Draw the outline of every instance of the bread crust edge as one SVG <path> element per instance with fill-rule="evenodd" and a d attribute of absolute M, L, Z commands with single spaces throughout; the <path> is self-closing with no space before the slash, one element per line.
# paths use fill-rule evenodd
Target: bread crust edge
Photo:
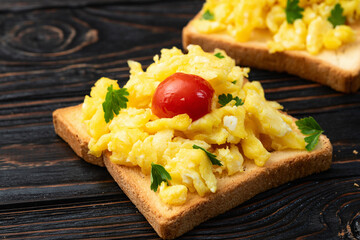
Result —
<path fill-rule="evenodd" d="M 103 161 L 103 157 L 96 157 L 88 153 L 89 151 L 88 144 L 90 140 L 90 136 L 87 134 L 86 129 L 84 125 L 79 123 L 81 118 L 81 110 L 82 104 L 78 105 L 64 108 L 57 109 L 52 113 L 54 129 L 57 135 L 61 137 L 66 143 L 68 143 L 73 150 L 78 156 L 86 161 L 86 162 L 103 167 L 105 166 Z"/>

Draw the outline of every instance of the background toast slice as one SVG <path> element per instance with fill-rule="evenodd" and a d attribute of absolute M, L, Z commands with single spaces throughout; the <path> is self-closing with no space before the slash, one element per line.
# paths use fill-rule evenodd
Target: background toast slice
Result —
<path fill-rule="evenodd" d="M 226 211 L 238 205 L 251 198 L 257 194 L 285 183 L 289 181 L 309 175 L 318 172 L 326 170 L 330 167 L 332 156 L 332 147 L 329 140 L 325 135 L 321 135 L 319 143 L 312 152 L 293 150 L 281 151 L 273 152 L 264 167 L 258 167 L 251 161 L 244 161 L 245 171 L 231 176 L 224 176 L 218 179 L 218 189 L 216 193 L 212 194 L 207 194 L 203 198 L 193 193 L 189 193 L 187 201 L 184 205 L 178 206 L 173 206 L 167 205 L 161 202 L 157 194 L 150 189 L 150 176 L 144 175 L 141 171 L 139 167 L 130 167 L 113 164 L 109 159 L 111 152 L 106 152 L 104 155 L 105 166 L 121 188 L 162 238 L 171 239 L 181 235 L 190 230 L 202 222 Z M 60 137 L 67 141 L 76 153 L 87 161 L 94 164 L 101 165 L 99 158 L 95 158 L 90 156 L 86 156 L 88 150 L 87 143 L 90 139 L 86 131 L 85 126 L 81 121 L 81 105 L 56 110 L 53 114 L 55 130 Z"/>
<path fill-rule="evenodd" d="M 305 79 L 311 80 L 329 86 L 335 90 L 347 93 L 356 92 L 360 87 L 360 22 L 352 26 L 355 30 L 357 37 L 355 42 L 346 44 L 335 51 L 325 50 L 317 55 L 312 55 L 305 51 L 287 51 L 270 54 L 266 44 L 271 39 L 271 35 L 264 31 L 254 31 L 251 38 L 248 42 L 237 42 L 230 36 L 226 34 L 207 34 L 199 33 L 192 25 L 193 19 L 183 30 L 182 36 L 183 46 L 184 50 L 190 44 L 200 45 L 204 51 L 213 52 L 215 48 L 223 49 L 231 57 L 236 60 L 237 65 L 253 67 L 272 71 L 285 72 L 299 76 Z M 200 18 L 199 13 L 193 20 Z"/>

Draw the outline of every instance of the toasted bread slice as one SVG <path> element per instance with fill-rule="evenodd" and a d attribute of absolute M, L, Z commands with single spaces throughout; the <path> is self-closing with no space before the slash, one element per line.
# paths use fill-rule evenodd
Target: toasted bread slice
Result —
<path fill-rule="evenodd" d="M 190 230 L 202 222 L 226 211 L 244 202 L 259 193 L 275 187 L 295 179 L 300 178 L 318 172 L 326 170 L 330 167 L 332 156 L 332 147 L 330 141 L 325 135 L 321 135 L 319 143 L 314 151 L 309 152 L 305 151 L 291 150 L 272 152 L 270 158 L 266 163 L 264 167 L 258 167 L 251 161 L 245 161 L 245 171 L 231 176 L 223 176 L 218 179 L 218 189 L 216 193 L 210 193 L 202 197 L 194 193 L 189 193 L 188 198 L 185 204 L 180 206 L 171 206 L 163 203 L 157 194 L 150 189 L 150 176 L 144 175 L 141 171 L 139 167 L 130 167 L 117 165 L 110 161 L 111 152 L 106 152 L 103 159 L 106 167 L 118 184 L 149 222 L 160 236 L 165 239 L 172 239 Z M 81 121 L 81 105 L 64 108 L 56 110 L 53 114 L 55 130 L 59 136 L 63 138 L 68 143 L 79 156 L 91 163 L 98 165 L 103 165 L 102 160 L 88 155 L 88 149 L 87 144 L 90 138 L 86 131 L 85 125 Z"/>
<path fill-rule="evenodd" d="M 355 42 L 349 43 L 341 47 L 335 51 L 325 50 L 317 55 L 312 55 L 305 51 L 289 51 L 279 52 L 271 54 L 267 47 L 267 42 L 271 40 L 271 36 L 268 32 L 262 31 L 254 31 L 249 42 L 237 42 L 230 35 L 224 34 L 207 34 L 199 33 L 192 25 L 193 20 L 183 29 L 183 44 L 184 50 L 190 44 L 200 45 L 204 51 L 213 52 L 215 48 L 223 49 L 231 57 L 236 60 L 236 63 L 242 66 L 248 66 L 272 71 L 285 72 L 299 76 L 305 79 L 311 80 L 329 86 L 335 90 L 347 93 L 356 92 L 360 87 L 360 22 L 352 26 L 355 30 L 357 34 L 357 38 Z M 199 13 L 194 19 L 198 19 L 200 15 Z"/>

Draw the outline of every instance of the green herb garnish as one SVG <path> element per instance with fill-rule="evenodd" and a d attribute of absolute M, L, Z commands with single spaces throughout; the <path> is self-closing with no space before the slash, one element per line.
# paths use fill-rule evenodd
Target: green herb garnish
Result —
<path fill-rule="evenodd" d="M 290 24 L 294 24 L 293 23 L 296 19 L 300 19 L 303 17 L 302 12 L 305 10 L 299 6 L 299 0 L 287 0 L 286 10 L 285 8 L 287 22 Z"/>
<path fill-rule="evenodd" d="M 233 84 L 236 84 L 237 82 L 237 80 L 232 81 Z"/>
<path fill-rule="evenodd" d="M 231 95 L 233 94 L 222 94 L 218 96 L 218 102 L 222 107 L 229 103 L 230 101 L 234 100 L 236 101 L 235 106 L 239 106 L 244 104 L 244 103 L 237 95 L 235 98 Z"/>
<path fill-rule="evenodd" d="M 215 18 L 213 13 L 212 13 L 208 10 L 206 10 L 203 15 L 202 15 L 200 19 L 203 20 L 214 20 Z"/>
<path fill-rule="evenodd" d="M 303 135 L 310 135 L 304 138 L 305 142 L 309 144 L 306 145 L 307 152 L 313 150 L 318 143 L 319 139 L 319 136 L 324 132 L 323 130 L 313 117 L 306 117 L 308 118 L 303 118 L 295 122 L 298 128 L 301 132 Z"/>
<path fill-rule="evenodd" d="M 209 152 L 203 148 L 199 146 L 194 144 L 192 147 L 194 148 L 192 149 L 200 149 L 204 151 L 213 165 L 217 165 L 222 166 L 222 163 L 215 157 L 217 156 Z"/>
<path fill-rule="evenodd" d="M 151 163 L 151 185 L 150 187 L 155 193 L 162 182 L 166 182 L 168 185 L 168 180 L 171 180 L 171 176 L 170 175 L 165 169 L 162 165 Z"/>
<path fill-rule="evenodd" d="M 219 52 L 213 55 L 220 59 L 226 58 Z"/>
<path fill-rule="evenodd" d="M 107 93 L 105 99 L 105 100 L 102 105 L 103 107 L 105 122 L 107 123 L 114 118 L 114 112 L 116 115 L 120 113 L 119 112 L 121 108 L 127 108 L 127 104 L 128 100 L 126 96 L 130 95 L 129 94 L 126 88 L 122 88 L 117 90 L 113 90 L 113 85 L 110 85 L 107 89 Z"/>
<path fill-rule="evenodd" d="M 346 18 L 346 17 L 342 15 L 344 10 L 341 5 L 342 4 L 337 3 L 331 11 L 331 15 L 328 19 L 328 20 L 333 26 L 334 27 L 345 24 Z"/>

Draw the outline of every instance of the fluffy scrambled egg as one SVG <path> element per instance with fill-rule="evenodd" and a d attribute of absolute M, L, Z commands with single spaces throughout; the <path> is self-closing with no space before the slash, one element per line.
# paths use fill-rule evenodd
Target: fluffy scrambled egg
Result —
<path fill-rule="evenodd" d="M 302 18 L 296 19 L 292 25 L 287 22 L 285 9 L 287 4 L 287 0 L 254 0 L 250 1 L 244 0 L 207 0 L 202 9 L 202 14 L 208 12 L 212 17 L 207 19 L 199 19 L 192 22 L 194 26 L 200 33 L 225 33 L 230 35 L 240 42 L 245 42 L 250 39 L 254 30 L 262 31 L 264 30 L 271 34 L 272 40 L 268 42 L 268 48 L 271 53 L 279 51 L 290 50 L 306 50 L 312 54 L 317 54 L 323 49 L 335 50 L 344 44 L 351 42 L 355 40 L 355 31 L 348 25 L 339 25 L 334 28 L 328 19 L 336 4 L 340 4 L 343 9 L 343 15 L 346 19 L 349 25 L 360 19 L 360 0 L 299 0 L 299 7 L 304 9 Z"/>
<path fill-rule="evenodd" d="M 265 100 L 263 88 L 259 82 L 245 82 L 249 69 L 236 66 L 234 60 L 227 56 L 224 51 L 218 50 L 224 57 L 220 59 L 213 54 L 204 52 L 199 46 L 190 45 L 188 54 L 183 54 L 178 48 L 162 49 L 160 58 L 157 54 L 152 64 L 144 71 L 140 63 L 132 61 L 128 62 L 130 69 L 130 79 L 124 87 L 129 91 L 128 107 L 122 110 L 110 122 L 106 123 L 102 106 L 108 87 L 112 84 L 114 89 L 120 89 L 117 81 L 106 78 L 102 78 L 97 81 L 91 91 L 90 96 L 86 96 L 82 107 L 83 121 L 91 138 L 89 145 L 90 153 L 99 157 L 105 149 L 112 152 L 111 161 L 117 164 L 129 166 L 139 166 L 144 174 L 150 175 L 151 163 L 161 164 L 170 174 L 172 179 L 167 186 L 163 181 L 159 189 L 159 196 L 162 201 L 168 204 L 179 205 L 186 201 L 188 191 L 195 192 L 202 196 L 209 192 L 215 193 L 217 189 L 217 176 L 224 175 L 231 175 L 244 171 L 243 166 L 244 160 L 253 161 L 259 166 L 263 166 L 270 156 L 270 151 L 285 149 L 305 149 L 305 143 L 302 135 L 295 130 L 292 119 L 278 110 L 282 108 L 278 103 Z M 209 82 L 215 91 L 212 101 L 211 112 L 193 122 L 187 114 L 181 114 L 171 118 L 159 118 L 152 113 L 151 108 L 152 97 L 159 83 L 176 72 L 198 75 Z M 224 93 L 239 97 L 244 101 L 243 105 L 235 106 L 235 99 L 222 107 L 218 102 L 218 96 Z M 203 150 L 193 148 L 194 143 L 199 146 L 216 155 L 222 166 L 213 165 Z"/>

